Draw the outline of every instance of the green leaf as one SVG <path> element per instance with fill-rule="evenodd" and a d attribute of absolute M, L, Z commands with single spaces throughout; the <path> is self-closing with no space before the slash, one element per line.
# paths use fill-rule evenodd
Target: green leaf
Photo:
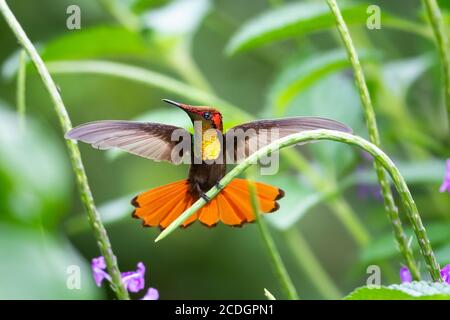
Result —
<path fill-rule="evenodd" d="M 0 223 L 0 232 L 2 239 L 0 243 L 0 280 L 1 286 L 0 299 L 98 299 L 101 291 L 95 287 L 89 266 L 65 238 L 42 233 L 37 230 Z M 67 285 L 70 275 L 74 275 L 79 269 L 80 283 L 80 289 L 70 289 Z"/>
<path fill-rule="evenodd" d="M 399 253 L 391 232 L 377 237 L 361 252 L 360 261 L 364 264 L 369 264 L 378 261 L 387 259 L 399 255 Z M 435 247 L 447 243 L 450 238 L 450 223 L 441 222 L 427 224 L 426 228 L 431 244 Z M 409 228 L 404 231 L 408 237 L 413 237 L 413 231 Z M 411 245 L 414 250 L 418 250 L 418 245 L 416 241 L 412 241 Z"/>
<path fill-rule="evenodd" d="M 0 212 L 14 221 L 29 225 L 44 223 L 48 226 L 54 226 L 65 210 L 70 192 L 70 185 L 68 161 L 61 144 L 48 130 L 31 119 L 27 119 L 27 125 L 24 131 L 20 129 L 17 116 L 3 107 L 0 102 Z"/>
<path fill-rule="evenodd" d="M 108 26 L 94 26 L 96 27 L 84 28 L 76 32 L 69 32 L 48 42 L 44 47 L 42 53 L 42 58 L 46 61 L 76 59 L 125 57 L 123 56 L 145 58 L 151 57 L 156 58 L 158 55 L 154 48 L 152 50 L 140 35 L 122 27 Z"/>
<path fill-rule="evenodd" d="M 300 3 L 287 4 L 276 9 L 272 9 L 251 20 L 244 24 L 232 38 L 227 45 L 226 52 L 229 54 L 233 54 L 263 45 L 272 42 L 292 37 L 297 37 L 318 30 L 335 27 L 335 21 L 329 9 L 325 3 L 300 2 Z M 367 15 L 367 4 L 340 4 L 341 11 L 347 24 L 366 23 Z"/>
<path fill-rule="evenodd" d="M 416 282 L 390 285 L 386 287 L 374 288 L 364 287 L 358 288 L 343 299 L 350 300 L 410 300 L 408 299 L 417 300 L 450 300 L 450 286 L 443 283 L 433 283 L 422 281 L 420 282 Z"/>
<path fill-rule="evenodd" d="M 274 114 L 281 116 L 285 113 L 286 109 L 293 99 L 325 76 L 350 66 L 346 53 L 342 50 L 333 50 L 328 52 L 313 55 L 304 59 L 299 59 L 283 68 L 282 72 L 278 75 L 270 92 L 269 100 L 275 110 Z M 361 60 L 365 60 L 376 57 L 376 54 L 368 54 L 363 51 L 360 55 Z"/>
<path fill-rule="evenodd" d="M 280 207 L 275 214 L 265 216 L 268 222 L 276 228 L 280 230 L 286 230 L 300 220 L 303 216 L 308 211 L 323 200 L 324 196 L 311 188 L 307 182 L 301 180 L 300 176 L 284 174 L 278 174 L 276 175 L 259 176 L 258 181 L 264 182 L 279 187 L 285 191 L 285 196 L 279 201 Z"/>

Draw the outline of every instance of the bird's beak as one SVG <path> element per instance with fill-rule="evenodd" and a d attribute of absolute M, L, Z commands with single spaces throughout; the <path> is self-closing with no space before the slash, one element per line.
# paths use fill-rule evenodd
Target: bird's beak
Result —
<path fill-rule="evenodd" d="M 161 100 L 167 103 L 178 107 L 187 113 L 191 119 L 196 116 L 195 107 L 193 107 L 189 105 L 180 103 L 167 99 L 163 99 Z"/>
<path fill-rule="evenodd" d="M 171 104 L 180 108 L 186 111 L 187 107 L 187 105 L 180 103 L 167 99 L 162 99 L 162 101 L 167 102 L 165 103 Z"/>

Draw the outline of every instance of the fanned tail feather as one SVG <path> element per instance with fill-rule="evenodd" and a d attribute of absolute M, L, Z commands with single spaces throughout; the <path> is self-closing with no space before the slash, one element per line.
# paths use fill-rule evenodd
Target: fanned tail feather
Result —
<path fill-rule="evenodd" d="M 136 208 L 133 213 L 133 217 L 141 219 L 144 226 L 159 226 L 162 230 L 167 227 L 197 200 L 189 191 L 189 184 L 187 180 L 181 180 L 176 182 L 152 189 L 137 196 L 131 202 Z M 215 226 L 220 220 L 225 224 L 233 226 L 240 226 L 248 222 L 253 222 L 255 219 L 251 205 L 250 194 L 248 187 L 248 181 L 243 179 L 234 179 L 231 183 L 226 186 L 221 192 L 201 209 L 182 223 L 182 227 L 186 227 L 197 220 L 209 227 Z M 284 193 L 281 189 L 263 183 L 255 182 L 257 198 L 259 203 L 259 207 L 262 213 L 268 213 L 276 211 L 279 207 L 277 201 L 283 197 Z"/>

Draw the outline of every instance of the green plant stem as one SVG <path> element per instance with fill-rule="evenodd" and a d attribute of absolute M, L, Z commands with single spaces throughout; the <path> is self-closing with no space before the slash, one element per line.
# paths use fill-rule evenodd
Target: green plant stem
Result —
<path fill-rule="evenodd" d="M 256 195 L 256 188 L 253 182 L 249 182 L 248 188 L 250 193 L 250 197 L 252 209 L 254 214 L 257 225 L 270 257 L 276 275 L 285 294 L 289 299 L 294 300 L 298 300 L 299 298 L 295 288 L 284 264 L 282 260 L 279 252 L 264 220 L 261 216 L 257 198 Z M 247 178 L 251 181 L 254 180 L 250 177 L 254 175 L 247 174 Z"/>
<path fill-rule="evenodd" d="M 345 47 L 354 72 L 355 79 L 362 103 L 370 139 L 375 145 L 380 146 L 380 139 L 377 127 L 376 119 L 370 96 L 363 71 L 355 48 L 348 29 L 337 4 L 335 0 L 326 0 L 336 20 L 337 27 Z M 415 280 L 420 280 L 420 273 L 415 261 L 412 250 L 408 245 L 408 241 L 403 229 L 398 210 L 394 200 L 389 182 L 386 173 L 376 160 L 374 164 L 384 201 L 385 209 L 391 222 L 396 240 L 400 251 L 404 259 L 406 264 Z"/>
<path fill-rule="evenodd" d="M 214 93 L 210 85 L 199 68 L 197 64 L 192 57 L 190 45 L 191 41 L 184 39 L 180 41 L 180 43 L 174 47 L 166 58 L 168 63 L 183 79 L 191 85 L 207 92 Z"/>
<path fill-rule="evenodd" d="M 404 179 L 390 158 L 380 149 L 377 146 L 362 138 L 351 134 L 330 130 L 321 129 L 319 130 L 307 131 L 290 135 L 273 142 L 255 152 L 231 170 L 228 174 L 223 177 L 219 183 L 223 187 L 227 186 L 233 179 L 253 164 L 257 162 L 262 156 L 275 152 L 283 148 L 297 144 L 315 141 L 328 140 L 341 142 L 359 147 L 372 155 L 389 174 L 398 193 L 401 201 L 406 210 L 406 213 L 411 223 L 422 253 L 426 262 L 431 276 L 434 281 L 440 281 L 440 269 L 433 252 L 419 213 L 415 203 Z M 164 230 L 155 240 L 155 242 L 162 240 L 170 234 L 188 218 L 205 205 L 206 201 L 201 197 Z M 214 187 L 206 193 L 207 198 L 213 199 L 220 191 L 219 187 Z"/>
<path fill-rule="evenodd" d="M 19 122 L 19 126 L 21 130 L 24 130 L 26 123 L 26 51 L 22 49 L 19 55 L 19 65 L 17 77 L 16 99 L 18 116 Z"/>
<path fill-rule="evenodd" d="M 294 256 L 298 263 L 302 268 L 320 293 L 327 299 L 338 299 L 343 296 L 341 293 L 315 256 L 308 244 L 298 229 L 292 227 L 283 232 L 286 242 L 293 252 L 295 252 Z"/>
<path fill-rule="evenodd" d="M 128 299 L 128 293 L 123 285 L 115 256 L 114 256 L 108 236 L 97 211 L 94 202 L 77 144 L 71 140 L 66 140 L 67 146 L 76 178 L 82 201 L 88 214 L 88 219 L 91 225 L 101 253 L 105 258 L 109 273 L 112 279 L 111 287 L 119 299 Z M 4 17 L 7 23 L 35 66 L 50 96 L 53 103 L 64 134 L 72 128 L 71 122 L 59 92 L 44 63 L 19 23 L 4 0 L 0 0 L 0 11 Z"/>
<path fill-rule="evenodd" d="M 189 85 L 160 73 L 133 66 L 113 62 L 94 60 L 85 60 L 81 61 L 64 61 L 52 62 L 47 65 L 52 73 L 83 73 L 102 74 L 126 79 L 156 87 L 161 89 L 187 98 L 202 103 L 220 106 L 222 107 L 224 116 L 232 117 L 237 120 L 242 121 L 249 118 L 249 115 L 237 107 L 217 97 L 213 94 Z"/>
<path fill-rule="evenodd" d="M 61 61 L 48 63 L 48 67 L 51 72 L 56 74 L 87 73 L 107 75 L 121 78 L 137 82 L 185 97 L 206 105 L 213 105 L 220 106 L 223 116 L 229 119 L 233 119 L 237 122 L 247 121 L 253 117 L 240 108 L 230 103 L 219 98 L 213 94 L 199 89 L 162 74 L 152 71 L 133 66 L 112 62 L 96 60 L 84 60 L 82 61 Z M 369 234 L 346 201 L 341 198 L 332 200 L 329 206 L 346 228 L 360 246 L 367 244 L 370 238 Z M 286 150 L 286 156 L 292 166 L 305 174 L 313 183 L 318 190 L 322 191 L 329 187 L 329 181 L 323 178 L 299 153 L 294 150 Z"/>
<path fill-rule="evenodd" d="M 423 3 L 426 9 L 427 14 L 431 24 L 438 48 L 443 68 L 444 101 L 445 101 L 447 117 L 447 130 L 450 125 L 450 46 L 447 34 L 446 33 L 445 26 L 439 6 L 436 0 L 423 0 Z"/>

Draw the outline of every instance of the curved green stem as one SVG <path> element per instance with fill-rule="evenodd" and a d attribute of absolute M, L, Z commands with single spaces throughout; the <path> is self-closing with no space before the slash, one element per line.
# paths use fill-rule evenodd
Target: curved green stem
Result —
<path fill-rule="evenodd" d="M 354 72 L 355 81 L 358 88 L 364 111 L 367 126 L 371 142 L 378 146 L 381 144 L 374 111 L 364 74 L 358 56 L 348 29 L 337 4 L 335 0 L 326 0 L 336 20 L 337 28 L 342 39 Z M 385 172 L 379 163 L 376 160 L 374 164 L 384 201 L 385 208 L 393 228 L 395 237 L 400 251 L 414 279 L 419 281 L 420 277 L 420 272 L 414 260 L 414 256 L 411 248 L 409 247 L 407 238 L 404 232 L 397 207 L 394 200 L 388 179 Z"/>
<path fill-rule="evenodd" d="M 445 26 L 439 6 L 436 0 L 423 0 L 424 5 L 433 30 L 434 35 L 439 52 L 443 68 L 444 101 L 445 101 L 448 124 L 447 127 L 450 125 L 450 46 L 447 34 L 446 33 Z"/>
<path fill-rule="evenodd" d="M 76 178 L 82 201 L 87 212 L 89 221 L 91 225 L 101 253 L 105 258 L 109 273 L 112 278 L 111 288 L 114 290 L 119 299 L 128 299 L 128 293 L 123 285 L 115 256 L 114 256 L 108 236 L 97 211 L 94 202 L 77 144 L 71 140 L 66 140 L 67 146 Z M 21 45 L 27 53 L 37 70 L 50 96 L 53 103 L 64 134 L 72 128 L 70 119 L 60 94 L 44 63 L 19 23 L 4 0 L 0 0 L 0 11 Z"/>
<path fill-rule="evenodd" d="M 295 288 L 283 262 L 281 256 L 279 252 L 264 220 L 261 216 L 257 198 L 256 197 L 256 188 L 254 183 L 249 183 L 248 189 L 249 189 L 251 204 L 253 212 L 254 213 L 257 225 L 267 249 L 268 252 L 271 258 L 271 261 L 277 277 L 287 297 L 292 300 L 298 300 L 299 298 Z M 250 176 L 249 174 L 246 176 Z M 250 181 L 253 179 L 249 179 Z"/>
<path fill-rule="evenodd" d="M 336 141 L 360 147 L 362 149 L 372 155 L 389 174 L 404 206 L 408 217 L 412 225 L 418 242 L 432 278 L 435 281 L 440 280 L 440 269 L 433 252 L 428 238 L 417 208 L 404 179 L 390 158 L 380 149 L 377 146 L 362 138 L 351 134 L 330 130 L 320 129 L 322 130 L 307 131 L 291 135 L 280 139 L 258 150 L 232 169 L 219 183 L 224 187 L 229 183 L 237 176 L 265 155 L 272 153 L 286 147 L 301 143 L 324 140 Z M 187 219 L 206 204 L 205 200 L 200 198 L 163 231 L 155 240 L 155 242 L 160 241 L 171 233 Z M 211 199 L 215 197 L 220 191 L 217 187 L 214 187 L 206 193 L 207 197 Z"/>
<path fill-rule="evenodd" d="M 19 123 L 19 126 L 22 131 L 25 128 L 26 120 L 26 95 L 25 97 L 26 91 L 26 51 L 22 49 L 19 55 L 19 66 L 17 76 L 16 100 Z"/>
<path fill-rule="evenodd" d="M 83 73 L 102 74 L 126 79 L 156 87 L 161 89 L 196 101 L 202 103 L 221 106 L 223 109 L 224 116 L 228 115 L 234 119 L 242 121 L 251 117 L 239 108 L 217 97 L 213 94 L 186 84 L 163 74 L 142 68 L 119 63 L 96 60 L 84 60 L 82 61 L 61 61 L 48 63 L 49 70 L 53 73 Z"/>

